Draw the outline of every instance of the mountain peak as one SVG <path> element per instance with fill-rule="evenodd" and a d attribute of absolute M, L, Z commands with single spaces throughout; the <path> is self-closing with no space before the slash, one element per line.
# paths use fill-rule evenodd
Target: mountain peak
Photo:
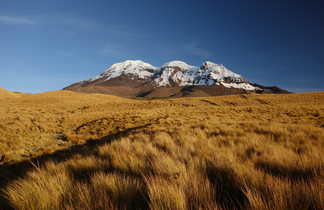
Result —
<path fill-rule="evenodd" d="M 246 80 L 239 74 L 233 72 L 229 69 L 225 67 L 225 66 L 221 64 L 217 64 L 209 61 L 205 61 L 202 65 L 201 68 L 203 71 L 210 72 L 212 78 L 219 81 L 223 81 L 225 79 L 230 79 L 231 81 L 242 82 L 246 82 Z"/>
<path fill-rule="evenodd" d="M 126 60 L 126 61 L 114 64 L 106 70 L 106 72 L 117 71 L 121 71 L 136 70 L 140 70 L 138 71 L 149 69 L 156 69 L 156 67 L 152 66 L 152 65 L 141 60 Z"/>
<path fill-rule="evenodd" d="M 137 77 L 141 79 L 143 79 L 148 78 L 153 76 L 154 72 L 157 68 L 148 63 L 145 62 L 141 60 L 127 60 L 122 62 L 113 64 L 104 72 L 98 76 L 90 79 L 87 81 L 93 81 L 104 78 L 105 80 L 109 80 L 118 77 L 122 75 L 129 75 L 133 77 Z"/>
<path fill-rule="evenodd" d="M 186 70 L 194 68 L 194 66 L 192 66 L 182 61 L 177 60 L 173 60 L 175 61 L 171 61 L 166 63 L 162 66 L 162 68 L 166 68 L 168 67 L 172 68 L 177 67 L 181 69 L 182 70 Z"/>
<path fill-rule="evenodd" d="M 113 64 L 109 69 L 111 68 L 122 67 L 126 67 L 131 65 L 132 66 L 152 66 L 152 65 L 141 60 L 125 60 L 125 61 Z"/>

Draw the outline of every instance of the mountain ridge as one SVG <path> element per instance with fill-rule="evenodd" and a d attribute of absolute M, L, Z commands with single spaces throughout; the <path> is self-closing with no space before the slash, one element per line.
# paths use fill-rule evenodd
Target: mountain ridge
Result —
<path fill-rule="evenodd" d="M 150 97 L 150 93 L 157 91 L 161 94 L 152 94 L 156 97 L 170 97 L 199 96 L 199 94 L 182 94 L 184 87 L 192 87 L 192 92 L 203 92 L 201 96 L 227 95 L 232 94 L 253 92 L 262 93 L 289 93 L 277 87 L 267 87 L 253 83 L 247 80 L 242 76 L 232 71 L 221 64 L 217 64 L 210 61 L 204 61 L 200 67 L 190 65 L 182 61 L 177 60 L 168 62 L 160 67 L 157 67 L 140 60 L 128 60 L 118 63 L 112 65 L 102 73 L 95 77 L 72 84 L 63 89 L 81 92 L 103 93 L 127 97 Z M 118 92 L 118 89 L 123 90 Z"/>

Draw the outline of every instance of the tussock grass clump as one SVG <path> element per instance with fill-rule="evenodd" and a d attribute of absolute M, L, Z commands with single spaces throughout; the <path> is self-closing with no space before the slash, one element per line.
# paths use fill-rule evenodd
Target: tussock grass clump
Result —
<path fill-rule="evenodd" d="M 251 209 L 264 209 L 268 210 L 273 209 L 277 210 L 284 209 L 295 209 L 299 210 L 306 209 L 323 209 L 324 205 L 323 204 L 323 187 L 322 181 L 318 180 L 308 181 L 292 182 L 286 179 L 278 179 L 270 176 L 266 176 L 263 180 L 262 185 L 260 182 L 259 186 L 248 188 L 250 187 L 245 187 L 245 194 L 251 206 Z"/>
<path fill-rule="evenodd" d="M 135 209 L 146 208 L 147 202 L 146 204 L 147 198 L 145 186 L 140 180 L 128 178 L 123 176 L 119 174 L 107 174 L 99 173 L 94 175 L 91 179 L 91 184 L 94 190 L 93 194 L 104 198 L 108 198 L 114 205 L 120 209 Z"/>
<path fill-rule="evenodd" d="M 57 209 L 60 207 L 63 196 L 66 190 L 72 188 L 72 184 L 71 180 L 64 169 L 60 168 L 54 169 L 44 168 L 29 172 L 24 179 L 19 179 L 11 183 L 7 186 L 6 191 L 7 196 L 8 200 L 12 203 L 15 209 L 36 209 Z"/>
<path fill-rule="evenodd" d="M 189 178 L 185 186 L 185 190 L 187 205 L 187 209 L 192 209 L 190 210 L 199 209 L 220 209 L 215 200 L 215 190 L 212 183 L 210 181 L 207 176 L 199 173 L 191 173 Z"/>
<path fill-rule="evenodd" d="M 170 182 L 161 178 L 148 178 L 147 180 L 149 196 L 150 200 L 150 209 L 155 209 L 153 210 L 162 209 L 168 210 L 171 209 L 179 210 L 183 210 L 187 209 L 186 204 L 186 197 L 183 189 L 180 187 L 174 184 L 170 184 Z"/>

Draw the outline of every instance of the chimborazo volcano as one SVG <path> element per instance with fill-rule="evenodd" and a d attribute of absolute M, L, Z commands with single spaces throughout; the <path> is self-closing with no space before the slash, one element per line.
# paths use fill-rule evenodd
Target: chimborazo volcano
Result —
<path fill-rule="evenodd" d="M 193 66 L 181 61 L 172 61 L 165 64 L 161 67 L 157 67 L 139 60 L 128 60 L 123 62 L 114 64 L 101 74 L 93 78 L 76 83 L 64 88 L 66 90 L 91 93 L 101 93 L 127 97 L 142 97 L 151 98 L 158 97 L 211 96 L 235 94 L 255 92 L 256 93 L 288 93 L 288 91 L 275 87 L 267 87 L 253 83 L 247 80 L 239 74 L 233 72 L 224 66 L 208 61 L 204 62 L 200 67 Z"/>

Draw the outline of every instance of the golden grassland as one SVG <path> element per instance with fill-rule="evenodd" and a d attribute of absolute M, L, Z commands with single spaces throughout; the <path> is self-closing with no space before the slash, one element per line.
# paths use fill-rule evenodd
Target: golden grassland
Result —
<path fill-rule="evenodd" d="M 266 95 L 248 94 L 217 97 L 138 100 L 98 94 L 84 94 L 65 91 L 57 91 L 39 94 L 25 94 L 0 96 L 0 205 L 5 209 L 186 209 L 324 209 L 324 92 L 302 94 Z"/>

